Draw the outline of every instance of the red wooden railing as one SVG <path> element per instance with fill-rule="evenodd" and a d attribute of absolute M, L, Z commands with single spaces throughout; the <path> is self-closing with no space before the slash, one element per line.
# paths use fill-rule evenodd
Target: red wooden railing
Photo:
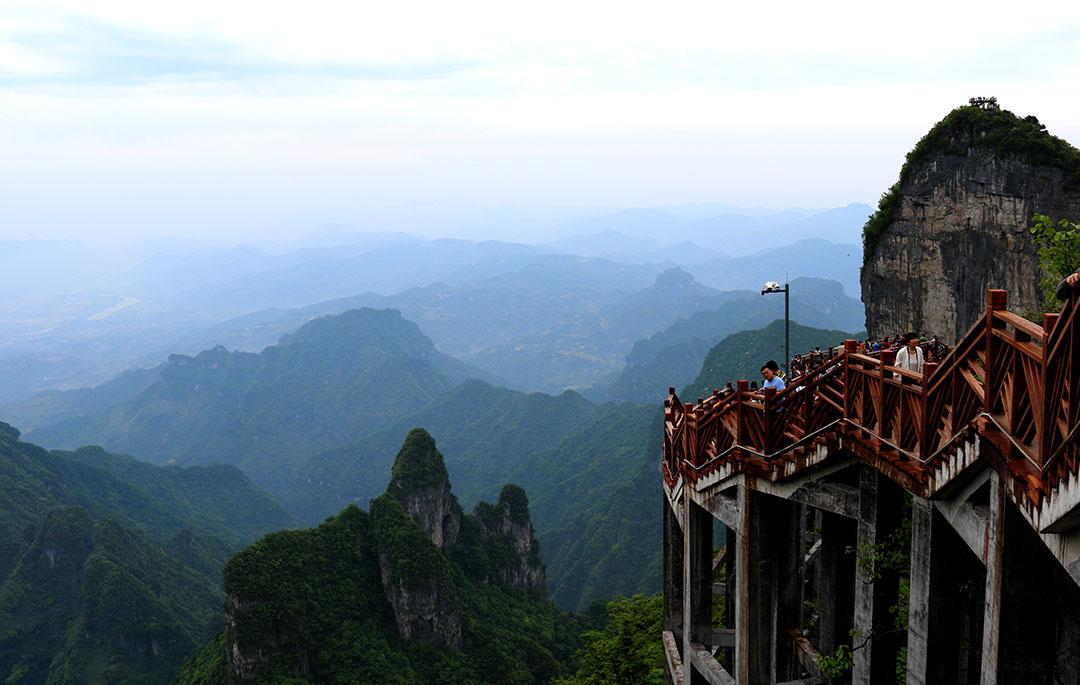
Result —
<path fill-rule="evenodd" d="M 986 311 L 952 350 L 938 362 L 927 363 L 922 375 L 894 367 L 895 353 L 886 349 L 876 356 L 863 354 L 855 341 L 846 341 L 843 353 L 793 379 L 784 391 L 751 391 L 743 380 L 693 404 L 683 404 L 672 389 L 665 405 L 664 474 L 670 485 L 680 478 L 693 482 L 724 466 L 768 478 L 792 471 L 777 467 L 786 461 L 796 462 L 808 446 L 833 434 L 853 439 L 862 452 L 907 481 L 911 489 L 926 495 L 932 473 L 956 441 L 978 433 L 995 446 L 1014 485 L 1013 491 L 1036 507 L 1067 474 L 1076 474 L 1080 455 L 1080 359 L 1080 298 L 1074 296 L 1060 314 L 1046 314 L 1042 327 L 1008 311 L 1006 291 L 989 290 Z"/>

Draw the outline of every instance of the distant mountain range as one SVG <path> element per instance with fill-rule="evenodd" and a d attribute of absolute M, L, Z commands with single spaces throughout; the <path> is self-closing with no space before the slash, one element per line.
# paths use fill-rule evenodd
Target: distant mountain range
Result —
<path fill-rule="evenodd" d="M 573 210 L 462 207 L 456 218 L 441 215 L 448 228 L 496 231 L 501 222 L 524 237 L 527 225 L 564 238 L 536 244 L 452 239 L 431 240 L 393 231 L 441 220 L 434 207 L 402 208 L 400 212 L 374 213 L 363 231 L 346 226 L 328 226 L 304 240 L 285 244 L 241 245 L 225 249 L 194 249 L 194 243 L 163 239 L 137 248 L 110 251 L 106 246 L 50 241 L 0 241 L 0 284 L 15 295 L 0 305 L 0 378 L 0 406 L 48 389 L 68 389 L 100 384 L 124 370 L 155 365 L 170 352 L 194 353 L 217 345 L 257 352 L 303 320 L 266 337 L 258 329 L 236 329 L 222 322 L 265 310 L 301 308 L 372 292 L 387 296 L 439 283 L 451 288 L 527 270 L 533 266 L 550 267 L 585 289 L 629 293 L 644 289 L 664 269 L 679 266 L 694 274 L 700 283 L 721 290 L 755 287 L 757 280 L 800 276 L 831 277 L 856 296 L 858 232 L 867 208 L 856 205 L 828 211 L 745 209 L 714 203 L 609 212 Z M 523 376 L 535 378 L 537 369 L 552 364 L 547 380 L 531 388 L 584 387 L 594 381 L 555 381 L 583 370 L 577 365 L 591 354 L 587 349 L 568 348 L 563 359 L 543 361 L 544 345 L 527 354 Z M 811 237 L 827 239 L 843 247 L 788 250 L 777 259 L 723 256 L 778 250 L 783 245 Z M 356 302 L 327 314 L 362 305 L 395 306 L 387 303 Z M 131 260 L 151 249 L 165 250 L 133 264 Z M 432 331 L 439 345 L 451 351 Z"/>
<path fill-rule="evenodd" d="M 739 297 L 714 308 L 697 311 L 648 338 L 637 341 L 626 358 L 626 367 L 609 382 L 600 382 L 585 394 L 595 400 L 627 401 L 657 403 L 662 401 L 669 386 L 679 387 L 691 381 L 700 370 L 702 360 L 710 349 L 729 335 L 784 316 L 783 296 L 742 292 Z M 862 304 L 846 295 L 838 283 L 824 279 L 798 278 L 791 282 L 791 317 L 793 321 L 818 328 L 836 328 L 853 331 L 862 329 L 864 314 Z"/>
<path fill-rule="evenodd" d="M 47 445 L 71 447 L 92 442 L 160 463 L 196 464 L 218 462 L 240 465 L 256 481 L 268 487 L 290 482 L 295 468 L 309 456 L 369 432 L 470 377 L 484 377 L 483 373 L 437 351 L 416 325 L 403 319 L 397 311 L 360 309 L 310 322 L 259 354 L 228 351 L 219 347 L 194 356 L 172 355 L 151 380 L 141 375 L 127 384 L 128 397 L 114 385 L 103 386 L 100 393 L 83 393 L 77 397 L 79 408 L 61 422 L 36 429 L 29 435 Z M 94 414 L 84 408 L 108 404 L 99 395 L 107 393 L 121 400 Z"/>
<path fill-rule="evenodd" d="M 596 406 L 572 392 L 555 397 L 496 388 L 481 381 L 460 382 L 472 374 L 469 367 L 436 351 L 428 338 L 395 311 L 361 310 L 314 320 L 259 355 L 214 349 L 193 357 L 175 356 L 151 373 L 129 374 L 94 391 L 63 392 L 32 408 L 66 417 L 51 426 L 40 412 L 34 420 L 36 439 L 54 446 L 96 443 L 158 463 L 202 464 L 220 462 L 238 465 L 306 520 L 315 523 L 352 501 L 363 503 L 383 488 L 394 449 L 411 427 L 426 426 L 441 438 L 451 472 L 467 503 L 492 494 L 510 479 L 533 490 L 538 536 L 549 545 L 552 596 L 564 606 L 577 606 L 594 598 L 607 598 L 612 587 L 631 594 L 654 586 L 656 569 L 646 563 L 630 565 L 589 539 L 601 529 L 615 541 L 637 529 L 602 515 L 592 523 L 589 512 L 626 509 L 625 502 L 611 499 L 620 488 L 656 490 L 652 474 L 660 432 L 653 420 L 657 408 L 629 404 Z M 655 527 L 655 519 L 641 518 L 645 531 Z M 600 479 L 600 473 L 619 474 L 615 479 Z"/>

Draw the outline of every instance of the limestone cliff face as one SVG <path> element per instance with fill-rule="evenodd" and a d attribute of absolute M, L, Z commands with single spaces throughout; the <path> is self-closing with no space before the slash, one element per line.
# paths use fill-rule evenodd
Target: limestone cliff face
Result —
<path fill-rule="evenodd" d="M 896 186 L 886 196 L 864 232 L 866 247 L 861 280 L 868 332 L 875 337 L 910 330 L 935 334 L 952 343 L 962 336 L 983 311 L 987 287 L 1010 290 L 1010 308 L 1022 312 L 1042 311 L 1039 282 L 1042 277 L 1029 229 L 1034 213 L 1046 214 L 1055 218 L 1080 218 L 1080 186 L 1077 182 L 1080 152 L 1049 134 L 1032 118 L 1022 120 L 1008 112 L 962 107 L 945 118 L 913 150 Z"/>
<path fill-rule="evenodd" d="M 448 475 L 434 441 L 427 432 L 419 429 L 410 432 L 395 461 L 392 471 L 392 479 L 387 492 L 399 500 L 412 518 L 417 521 L 434 544 L 441 549 L 454 545 L 460 532 L 462 512 L 460 505 L 452 493 Z"/>
<path fill-rule="evenodd" d="M 269 682 L 266 673 L 287 670 L 291 677 L 316 676 L 329 633 L 343 627 L 369 635 L 372 645 L 395 649 L 409 642 L 422 642 L 452 653 L 468 651 L 466 632 L 475 637 L 477 617 L 492 608 L 481 598 L 506 595 L 494 585 L 521 590 L 515 601 L 539 604 L 547 594 L 545 572 L 532 526 L 526 492 L 516 485 L 505 485 L 496 504 L 478 503 L 475 515 L 464 514 L 451 491 L 446 467 L 432 437 L 422 429 L 411 430 L 393 464 L 391 482 L 384 494 L 372 501 L 369 513 L 352 505 L 316 528 L 276 532 L 238 554 L 227 564 L 224 575 L 226 596 L 223 659 L 230 681 Z"/>
<path fill-rule="evenodd" d="M 227 656 L 230 674 L 237 680 L 243 682 L 253 682 L 258 679 L 259 670 L 267 661 L 270 656 L 257 646 L 244 645 L 237 639 L 238 625 L 246 620 L 258 606 L 257 602 L 243 600 L 235 594 L 226 594 L 225 607 L 225 633 L 228 649 Z"/>
<path fill-rule="evenodd" d="M 500 584 L 542 595 L 546 593 L 546 576 L 539 550 L 539 544 L 534 535 L 525 491 L 517 485 L 507 484 L 502 490 L 496 507 L 483 502 L 476 506 L 475 515 L 480 527 L 481 538 L 488 545 L 495 562 L 493 579 Z"/>
<path fill-rule="evenodd" d="M 379 559 L 383 588 L 387 599 L 392 607 L 399 633 L 402 638 L 422 641 L 456 651 L 462 648 L 461 622 L 454 609 L 451 592 L 444 573 L 437 573 L 426 576 L 408 572 L 395 563 L 390 554 L 382 553 Z"/>

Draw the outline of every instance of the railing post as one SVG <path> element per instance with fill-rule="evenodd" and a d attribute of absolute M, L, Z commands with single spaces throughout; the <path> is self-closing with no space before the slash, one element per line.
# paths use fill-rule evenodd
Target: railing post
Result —
<path fill-rule="evenodd" d="M 1051 378 L 1051 360 L 1050 355 L 1053 333 L 1060 319 L 1060 313 L 1044 313 L 1043 322 L 1044 335 L 1043 342 L 1043 353 L 1040 374 L 1042 389 L 1041 403 L 1043 412 L 1042 417 L 1035 417 L 1040 423 L 1040 434 L 1039 453 L 1040 463 L 1044 468 L 1058 445 L 1056 420 L 1057 414 L 1061 406 L 1061 399 L 1053 389 L 1055 379 Z"/>
<path fill-rule="evenodd" d="M 858 348 L 858 341 L 851 339 L 844 340 L 844 371 L 843 375 L 844 383 L 843 412 L 844 419 L 851 419 L 851 409 L 850 405 L 851 399 L 851 376 L 849 355 L 856 352 Z"/>
<path fill-rule="evenodd" d="M 684 403 L 684 427 L 683 434 L 685 439 L 684 444 L 685 447 L 684 458 L 689 461 L 692 466 L 697 467 L 697 452 L 696 445 L 697 441 L 696 422 L 692 403 Z"/>
<path fill-rule="evenodd" d="M 746 434 L 744 416 L 744 408 L 743 404 L 746 394 L 749 390 L 749 382 L 746 380 L 738 380 L 736 386 L 736 430 L 735 443 L 740 446 L 745 446 L 746 438 Z"/>
<path fill-rule="evenodd" d="M 1001 380 L 995 377 L 994 368 L 994 361 L 992 353 L 994 347 L 993 334 L 995 325 L 994 312 L 1007 309 L 1008 301 L 1008 292 L 1004 290 L 990 289 L 987 292 L 986 322 L 985 333 L 986 337 L 985 344 L 984 393 L 984 413 L 991 413 L 996 402 L 997 387 Z"/>
<path fill-rule="evenodd" d="M 925 461 L 930 457 L 931 451 L 930 446 L 933 427 L 930 412 L 929 389 L 929 380 L 939 366 L 939 362 L 925 362 L 923 369 L 923 377 L 921 393 L 921 405 L 922 429 L 919 435 L 919 448 L 918 453 L 921 461 Z M 936 425 L 936 418 L 933 418 L 933 425 Z"/>
<path fill-rule="evenodd" d="M 764 388 L 764 411 L 763 424 L 764 428 L 763 445 L 761 445 L 761 451 L 767 455 L 771 455 L 774 450 L 774 434 L 776 423 L 777 415 L 775 411 L 776 395 L 777 391 L 774 387 Z"/>
<path fill-rule="evenodd" d="M 892 417 L 886 416 L 886 394 L 888 387 L 885 381 L 892 377 L 892 372 L 886 370 L 886 366 L 891 366 L 895 364 L 895 351 L 882 349 L 879 358 L 879 379 L 880 387 L 876 402 L 876 411 L 878 419 L 878 435 L 888 440 L 893 437 L 891 432 L 893 421 L 889 421 Z M 903 427 L 902 423 L 898 425 L 898 430 L 902 431 Z M 902 408 L 902 398 L 901 394 L 900 403 Z M 898 445 L 900 441 L 895 441 Z"/>

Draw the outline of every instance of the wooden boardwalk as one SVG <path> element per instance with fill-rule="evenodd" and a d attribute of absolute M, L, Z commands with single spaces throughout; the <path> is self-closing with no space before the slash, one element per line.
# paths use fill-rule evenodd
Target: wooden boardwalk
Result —
<path fill-rule="evenodd" d="M 877 683 L 906 657 L 908 682 L 1002 682 L 1053 669 L 1058 683 L 1080 678 L 1080 622 L 1071 603 L 1080 580 L 1080 339 L 1080 297 L 1073 297 L 1059 313 L 1045 315 L 1041 326 L 1007 309 L 1007 292 L 989 290 L 985 312 L 949 353 L 917 374 L 895 367 L 893 350 L 867 356 L 854 340 L 845 342 L 843 351 L 791 380 L 784 391 L 752 391 L 742 380 L 686 404 L 672 390 L 666 402 L 663 465 L 665 497 L 665 620 L 669 680 L 746 683 L 827 680 L 816 667 L 818 650 L 828 653 L 847 639 L 855 649 L 851 675 L 834 682 Z M 895 635 L 883 637 L 880 614 L 887 592 L 879 576 L 859 566 L 849 570 L 837 549 L 870 549 L 909 516 L 911 603 L 903 653 Z M 1046 659 L 1026 666 L 1020 646 L 1002 642 L 1002 611 L 1058 582 L 1052 578 L 1066 578 L 1061 607 L 1047 607 L 1048 615 L 1060 611 Z M 725 526 L 729 537 L 725 568 L 729 605 L 727 627 L 711 626 L 708 618 L 716 572 L 711 546 L 714 520 Z M 1061 568 L 1032 579 L 1005 551 L 1008 500 L 1026 521 L 1026 539 L 1009 532 L 1010 545 L 1032 559 L 1048 551 Z M 979 584 L 983 603 L 945 610 L 950 568 L 968 568 L 970 582 Z M 936 546 L 952 538 L 967 544 L 974 556 L 963 557 Z M 966 638 L 934 633 L 966 621 L 974 632 Z M 819 606 L 812 634 L 803 627 L 808 615 L 800 604 Z M 723 627 L 736 635 L 730 648 L 715 637 Z M 1042 551 L 1024 547 L 1029 537 Z"/>

